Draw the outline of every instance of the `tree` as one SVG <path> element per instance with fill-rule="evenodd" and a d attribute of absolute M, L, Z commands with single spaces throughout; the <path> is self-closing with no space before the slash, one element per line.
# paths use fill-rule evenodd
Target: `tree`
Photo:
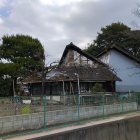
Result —
<path fill-rule="evenodd" d="M 90 54 L 95 56 L 102 52 L 105 49 L 110 47 L 114 44 L 121 48 L 126 50 L 127 51 L 132 55 L 138 58 L 140 58 L 140 36 L 139 38 L 140 32 L 138 31 L 131 31 L 131 29 L 127 26 L 122 23 L 112 23 L 112 24 L 107 26 L 103 28 L 101 28 L 101 33 L 98 33 L 98 35 L 96 39 L 90 44 L 89 44 L 87 49 L 85 49 L 86 52 Z"/>
<path fill-rule="evenodd" d="M 133 12 L 136 16 L 140 18 L 140 4 L 138 2 L 137 4 L 137 8 L 134 9 Z"/>
<path fill-rule="evenodd" d="M 95 56 L 99 54 L 102 50 L 109 47 L 114 44 L 118 45 L 119 44 L 120 46 L 121 42 L 122 42 L 126 39 L 125 38 L 122 32 L 128 30 L 130 31 L 130 28 L 125 25 L 121 23 L 112 23 L 112 24 L 107 26 L 103 28 L 101 28 L 101 33 L 98 33 L 98 35 L 96 39 L 96 40 L 93 41 L 93 43 L 89 44 L 88 48 L 85 50 L 86 52 L 91 54 L 92 51 L 92 55 L 96 55 Z"/>
<path fill-rule="evenodd" d="M 129 53 L 133 56 L 134 56 L 139 59 L 140 59 L 140 31 L 138 30 L 134 31 L 124 31 L 123 33 L 126 37 L 126 39 L 123 43 L 122 41 L 122 46 L 127 52 L 128 50 L 128 54 Z"/>
<path fill-rule="evenodd" d="M 35 39 L 27 35 L 12 35 L 10 36 L 3 36 L 2 39 L 2 43 L 0 46 L 0 55 L 1 59 L 4 59 L 8 61 L 8 64 L 4 66 L 5 65 L 1 66 L 0 64 L 0 70 L 4 72 L 3 75 L 10 75 L 12 79 L 16 82 L 17 77 L 23 77 L 29 75 L 31 72 L 36 71 L 41 71 L 44 66 L 44 61 L 45 59 L 44 54 L 44 50 L 42 45 L 38 39 Z M 9 66 L 9 71 L 7 71 L 7 70 Z M 12 68 L 12 69 L 10 68 L 11 66 Z M 2 78 L 2 75 L 1 76 Z"/>
<path fill-rule="evenodd" d="M 0 96 L 4 96 L 13 95 L 13 82 L 12 78 L 14 78 L 14 77 L 18 71 L 19 68 L 18 65 L 11 63 L 0 63 Z"/>
<path fill-rule="evenodd" d="M 23 35 L 13 35 L 11 36 L 3 36 L 2 41 L 2 45 L 0 47 L 1 53 L 1 58 L 3 58 L 15 64 L 18 64 L 20 66 L 21 70 L 31 71 L 36 69 L 39 70 L 39 69 L 44 63 L 44 50 L 42 45 L 38 39 L 33 39 L 32 37 Z"/>

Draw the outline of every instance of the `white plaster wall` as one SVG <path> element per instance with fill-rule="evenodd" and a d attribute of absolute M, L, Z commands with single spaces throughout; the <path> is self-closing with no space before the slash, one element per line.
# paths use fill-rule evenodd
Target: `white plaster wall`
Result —
<path fill-rule="evenodd" d="M 111 51 L 108 52 L 104 54 L 104 55 L 99 58 L 103 63 L 108 64 L 110 59 Z"/>

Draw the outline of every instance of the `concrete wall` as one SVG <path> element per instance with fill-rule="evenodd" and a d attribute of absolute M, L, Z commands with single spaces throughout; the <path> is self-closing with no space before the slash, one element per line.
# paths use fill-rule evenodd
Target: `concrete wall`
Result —
<path fill-rule="evenodd" d="M 97 124 L 99 125 L 94 125 L 86 127 L 76 129 L 64 132 L 58 133 L 52 135 L 39 137 L 37 138 L 32 138 L 32 140 L 68 140 L 140 140 L 140 117 L 138 116 L 136 117 L 123 119 L 121 120 L 113 121 L 105 123 Z"/>
<path fill-rule="evenodd" d="M 35 129 L 43 127 L 44 123 L 44 113 L 42 112 L 40 113 L 36 113 L 24 115 L 15 115 L 11 116 L 3 117 L 0 118 L 0 134 L 4 133 L 8 133 L 14 131 L 18 131 L 31 129 Z M 135 102 L 129 102 L 131 103 L 115 104 L 108 105 L 102 106 L 94 106 L 80 107 L 79 113 L 80 119 L 84 119 L 94 117 L 106 115 L 111 114 L 119 113 L 124 112 L 137 110 L 137 103 Z M 68 108 L 63 110 L 51 111 L 46 112 L 46 125 L 53 125 L 55 124 L 78 120 L 78 108 L 76 107 L 70 107 Z"/>

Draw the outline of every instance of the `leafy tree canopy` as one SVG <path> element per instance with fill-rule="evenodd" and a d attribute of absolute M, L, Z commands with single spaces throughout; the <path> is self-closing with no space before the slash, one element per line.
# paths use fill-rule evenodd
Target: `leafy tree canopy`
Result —
<path fill-rule="evenodd" d="M 110 47 L 114 44 L 121 48 L 126 50 L 127 51 L 132 55 L 138 58 L 140 58 L 140 39 L 139 34 L 140 36 L 140 31 L 131 31 L 131 29 L 127 26 L 122 23 L 112 23 L 112 24 L 105 27 L 101 28 L 101 32 L 99 33 L 98 34 L 96 40 L 95 40 L 90 44 L 89 44 L 87 49 L 85 49 L 86 52 L 90 54 L 95 56 L 102 52 L 105 49 Z"/>
<path fill-rule="evenodd" d="M 18 71 L 19 68 L 18 65 L 11 63 L 0 63 L 0 77 L 6 76 L 4 77 L 9 76 L 9 77 L 12 76 L 13 77 Z"/>
<path fill-rule="evenodd" d="M 27 35 L 14 35 L 8 36 L 8 35 L 2 37 L 2 43 L 0 46 L 0 60 L 6 59 L 5 60 L 9 62 L 7 63 L 1 63 L 4 61 L 1 61 L 0 66 L 0 96 L 1 96 L 13 95 L 14 91 L 16 91 L 17 84 L 16 86 L 17 77 L 23 76 L 21 77 L 23 77 L 30 74 L 30 73 L 34 71 L 38 71 L 42 70 L 42 66 L 44 65 L 44 58 L 45 60 L 44 54 L 44 50 L 42 45 L 38 39 L 35 39 Z"/>
<path fill-rule="evenodd" d="M 0 52 L 1 58 L 8 60 L 11 63 L 18 65 L 19 69 L 20 67 L 19 73 L 23 75 L 27 72 L 35 70 L 39 70 L 42 66 L 44 63 L 44 50 L 42 45 L 38 39 L 35 39 L 27 35 L 13 35 L 9 36 L 3 36 L 2 39 L 2 45 L 0 45 Z"/>

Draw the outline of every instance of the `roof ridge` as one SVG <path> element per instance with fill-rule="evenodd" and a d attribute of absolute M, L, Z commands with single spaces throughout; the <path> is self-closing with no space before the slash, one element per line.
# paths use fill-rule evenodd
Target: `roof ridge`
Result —
<path fill-rule="evenodd" d="M 125 55 L 131 59 L 132 59 L 137 62 L 140 63 L 140 60 L 134 56 L 130 54 L 127 50 L 119 47 L 115 44 L 111 45 L 111 47 L 103 49 L 105 50 L 103 51 L 99 54 L 96 56 L 98 58 L 107 52 L 112 49 L 115 49 L 121 53 Z"/>
<path fill-rule="evenodd" d="M 67 53 L 69 49 L 71 49 L 75 50 L 80 53 L 84 55 L 84 56 L 89 58 L 89 59 L 93 61 L 93 60 L 103 65 L 107 65 L 105 64 L 99 60 L 97 60 L 99 59 L 93 56 L 88 54 L 81 49 L 75 45 L 74 45 L 72 41 L 70 44 L 66 45 L 65 49 L 60 60 L 59 65 L 61 65 L 61 64 L 63 60 L 63 59 Z"/>

